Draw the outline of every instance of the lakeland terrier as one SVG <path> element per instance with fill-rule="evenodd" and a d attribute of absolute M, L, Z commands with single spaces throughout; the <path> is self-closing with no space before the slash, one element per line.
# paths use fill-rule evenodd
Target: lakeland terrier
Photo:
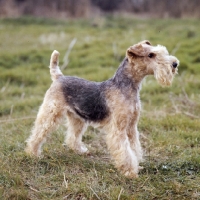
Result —
<path fill-rule="evenodd" d="M 63 117 L 67 117 L 67 132 L 65 140 L 66 145 L 76 152 L 81 154 L 89 152 L 87 148 L 82 141 L 82 137 L 88 126 L 93 126 L 100 129 L 106 133 L 106 143 L 116 168 L 127 177 L 137 177 L 140 168 L 139 163 L 142 159 L 142 150 L 139 138 L 139 133 L 137 127 L 141 108 L 140 101 L 139 92 L 141 88 L 141 83 L 145 76 L 150 75 L 154 75 L 159 84 L 165 86 L 171 85 L 174 76 L 177 72 L 179 62 L 177 58 L 170 55 L 165 47 L 160 45 L 152 46 L 150 42 L 145 40 L 128 48 L 124 59 L 113 77 L 108 80 L 101 82 L 96 82 L 88 81 L 78 77 L 64 76 L 60 70 L 58 64 L 59 52 L 55 50 L 51 55 L 50 64 L 50 73 L 53 81 L 50 87 L 45 94 L 44 100 L 40 108 L 31 134 L 27 141 L 26 152 L 31 155 L 40 156 L 43 143 L 46 141 L 47 135 L 54 131 L 61 122 Z"/>

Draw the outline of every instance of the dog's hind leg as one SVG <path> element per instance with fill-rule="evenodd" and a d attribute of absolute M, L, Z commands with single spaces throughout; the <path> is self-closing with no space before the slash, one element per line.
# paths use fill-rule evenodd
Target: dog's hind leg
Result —
<path fill-rule="evenodd" d="M 48 135 L 49 134 L 56 129 L 57 126 L 61 120 L 63 116 L 63 107 L 59 106 L 62 104 L 56 99 L 52 99 L 51 95 L 49 95 L 49 91 L 51 90 L 48 90 L 45 97 L 43 102 L 40 108 L 32 130 L 32 132 L 30 136 L 27 140 L 27 145 L 25 150 L 28 154 L 38 156 L 40 156 L 43 143 L 45 142 Z"/>
<path fill-rule="evenodd" d="M 80 154 L 82 154 L 88 152 L 88 150 L 87 148 L 82 141 L 82 136 L 86 130 L 87 128 L 87 123 L 78 118 L 79 117 L 75 116 L 76 115 L 68 111 L 67 116 L 67 131 L 65 141 L 66 145 L 71 149 Z"/>

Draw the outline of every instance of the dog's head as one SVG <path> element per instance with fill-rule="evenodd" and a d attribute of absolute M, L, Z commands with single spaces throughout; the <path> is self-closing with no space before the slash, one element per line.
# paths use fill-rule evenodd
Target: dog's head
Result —
<path fill-rule="evenodd" d="M 174 75 L 177 74 L 178 70 L 179 60 L 175 57 L 169 54 L 166 48 L 166 47 L 160 45 L 154 46 L 152 46 L 150 42 L 146 40 L 145 40 L 128 48 L 126 54 L 127 57 L 130 64 L 136 68 L 138 73 L 146 73 L 146 75 L 153 74 L 156 79 L 161 85 L 166 86 L 171 85 Z"/>

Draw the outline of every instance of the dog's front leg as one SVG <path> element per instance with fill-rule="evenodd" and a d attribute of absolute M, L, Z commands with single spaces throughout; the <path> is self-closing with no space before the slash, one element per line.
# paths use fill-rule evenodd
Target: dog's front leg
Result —
<path fill-rule="evenodd" d="M 127 126 L 123 120 L 118 123 L 116 123 L 109 125 L 109 127 L 107 131 L 107 135 L 106 140 L 108 148 L 113 159 L 116 167 L 118 169 L 126 176 L 132 178 L 138 177 L 139 165 L 137 156 L 130 146 L 130 142 L 127 133 Z"/>
<path fill-rule="evenodd" d="M 141 162 L 143 159 L 143 153 L 140 141 L 139 131 L 137 129 L 137 123 L 136 125 L 135 121 L 132 121 L 129 125 L 128 130 L 127 128 L 127 133 L 130 143 L 130 145 L 132 149 L 135 153 L 137 157 L 139 162 Z"/>

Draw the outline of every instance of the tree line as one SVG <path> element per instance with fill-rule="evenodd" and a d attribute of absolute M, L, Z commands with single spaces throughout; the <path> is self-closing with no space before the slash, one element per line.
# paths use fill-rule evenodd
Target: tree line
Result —
<path fill-rule="evenodd" d="M 128 13 L 136 15 L 146 15 L 150 17 L 155 17 L 164 18 L 169 17 L 176 18 L 189 17 L 193 17 L 200 18 L 200 0 L 0 0 L 0 17 L 16 17 L 26 15 L 38 16 L 43 17 L 49 17 L 66 18 L 73 17 L 77 18 L 84 17 L 89 17 L 97 15 L 101 15 L 107 13 Z"/>

